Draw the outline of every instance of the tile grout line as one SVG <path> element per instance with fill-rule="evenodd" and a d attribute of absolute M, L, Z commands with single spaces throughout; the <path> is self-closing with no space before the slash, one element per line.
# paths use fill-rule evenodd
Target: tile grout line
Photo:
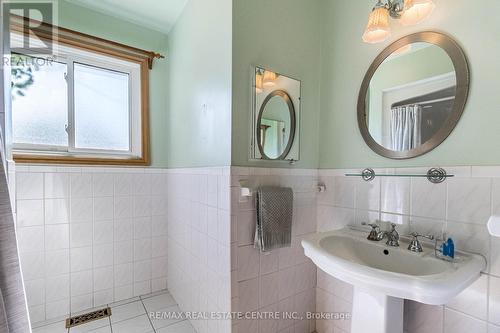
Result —
<path fill-rule="evenodd" d="M 489 241 L 489 251 L 487 261 L 488 270 L 486 280 L 487 278 L 486 295 L 486 315 L 487 331 L 490 332 L 490 304 L 491 282 L 492 278 L 491 273 L 492 268 L 491 264 L 491 260 L 493 251 L 493 238 L 490 234 Z M 495 182 L 492 177 L 490 180 L 490 214 L 494 216 L 494 193 L 493 195 Z"/>
<path fill-rule="evenodd" d="M 111 241 L 112 249 L 113 272 L 113 288 L 112 292 L 113 298 L 113 302 L 115 302 L 117 295 L 116 289 L 117 289 L 115 278 L 116 265 L 117 265 L 115 258 L 116 251 L 115 250 L 116 239 L 115 230 L 116 227 L 115 218 L 116 193 L 115 189 L 116 175 L 112 174 L 110 177 L 111 179 L 112 189 L 111 193 L 112 197 L 112 232 L 112 243 Z"/>
<path fill-rule="evenodd" d="M 108 317 L 109 324 L 111 333 L 113 333 L 113 329 L 111 320 L 112 312 L 113 314 L 112 309 L 111 311 L 111 315 L 109 316 Z M 110 308 L 111 309 L 111 308 L 110 304 L 105 305 Z"/>
<path fill-rule="evenodd" d="M 72 270 L 72 261 L 71 259 L 73 251 L 71 247 L 71 230 L 74 225 L 71 220 L 72 212 L 72 206 L 73 198 L 71 195 L 71 177 L 68 173 L 68 183 L 66 187 L 68 192 L 67 196 L 68 214 L 67 218 L 68 228 L 68 241 L 69 273 L 69 317 L 73 316 L 72 315 L 71 298 L 72 300 L 72 276 L 74 273 Z M 69 333 L 69 328 L 68 331 Z"/>
<path fill-rule="evenodd" d="M 113 275 L 112 284 L 112 300 L 115 301 L 116 297 L 116 284 L 115 279 L 116 273 L 115 250 L 115 211 L 114 209 L 116 200 L 114 187 L 115 181 L 115 175 L 111 175 L 112 189 L 112 205 L 111 209 L 112 213 L 112 220 L 111 218 L 112 230 L 111 250 L 112 254 L 111 255 Z M 92 176 L 94 196 L 95 196 L 95 189 L 94 185 L 95 175 Z M 95 215 L 95 210 L 94 213 Z"/>
<path fill-rule="evenodd" d="M 44 260 L 44 283 L 46 284 L 48 279 L 46 267 L 48 266 L 46 260 L 47 256 L 46 239 L 47 238 L 46 231 L 46 198 L 45 200 L 46 194 L 45 173 L 42 173 L 42 189 L 43 211 L 43 248 L 44 254 L 43 252 Z M 44 286 L 44 320 L 47 321 L 47 295 L 46 286 Z M 16 206 L 16 220 L 18 217 L 18 211 Z M 67 332 L 69 333 L 69 327 Z"/>
<path fill-rule="evenodd" d="M 121 323 L 122 323 L 129 320 L 138 318 L 143 316 L 145 314 L 140 314 L 138 315 L 133 315 L 132 317 L 128 317 L 124 319 L 114 322 L 115 325 Z M 113 323 L 112 324 L 113 326 Z"/>
<path fill-rule="evenodd" d="M 90 179 L 90 189 L 91 187 L 90 193 L 91 197 L 90 197 L 92 204 L 92 213 L 91 230 L 92 230 L 90 242 L 91 254 L 90 252 L 91 260 L 91 266 L 90 268 L 92 272 L 92 278 L 91 299 L 92 305 L 95 309 L 96 305 L 95 293 L 96 295 L 95 285 L 96 269 L 94 260 L 95 242 L 94 244 L 95 222 L 95 211 L 94 207 L 95 203 L 93 185 L 93 175 L 89 173 Z M 71 181 L 72 175 L 70 175 L 70 196 L 71 194 L 71 186 L 72 188 Z M 80 175 L 81 180 L 86 174 L 82 172 Z"/>
<path fill-rule="evenodd" d="M 150 324 L 152 328 L 154 333 L 156 333 L 156 330 L 148 313 L 148 311 L 143 301 L 142 295 L 141 297 L 140 295 L 139 299 L 146 313 L 146 315 Z"/>

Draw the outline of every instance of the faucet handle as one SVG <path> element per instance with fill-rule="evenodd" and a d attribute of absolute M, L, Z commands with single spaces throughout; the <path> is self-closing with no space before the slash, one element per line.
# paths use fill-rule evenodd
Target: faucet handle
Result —
<path fill-rule="evenodd" d="M 430 240 L 434 240 L 435 238 L 435 236 L 433 235 L 424 235 L 417 232 L 413 232 L 408 235 L 415 238 L 413 239 L 418 239 L 418 237 L 421 237 L 426 238 Z"/>
<path fill-rule="evenodd" d="M 362 222 L 361 224 L 366 226 L 370 226 L 372 229 L 369 234 L 367 238 L 368 240 L 373 241 L 378 241 L 382 240 L 385 235 L 385 233 L 380 231 L 380 226 L 376 223 L 370 223 Z"/>
<path fill-rule="evenodd" d="M 423 250 L 423 249 L 418 237 L 421 237 L 426 238 L 430 240 L 434 240 L 436 236 L 430 235 L 423 235 L 417 232 L 411 232 L 409 236 L 413 237 L 413 238 L 408 247 L 408 250 L 419 253 L 424 251 Z"/>

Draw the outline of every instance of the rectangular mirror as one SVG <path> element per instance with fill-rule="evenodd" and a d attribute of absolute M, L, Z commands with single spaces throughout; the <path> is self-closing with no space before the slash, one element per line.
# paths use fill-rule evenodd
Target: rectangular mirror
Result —
<path fill-rule="evenodd" d="M 252 95 L 253 93 L 252 118 L 251 159 L 258 160 L 264 160 L 285 161 L 294 162 L 299 160 L 300 154 L 300 121 L 301 83 L 300 81 L 261 67 L 256 67 L 252 69 Z"/>

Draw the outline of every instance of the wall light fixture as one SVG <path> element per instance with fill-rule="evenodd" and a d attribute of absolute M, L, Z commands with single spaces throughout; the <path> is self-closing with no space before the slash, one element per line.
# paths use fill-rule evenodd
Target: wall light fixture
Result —
<path fill-rule="evenodd" d="M 390 31 L 389 17 L 400 20 L 401 24 L 405 26 L 414 25 L 419 23 L 430 16 L 435 7 L 433 0 L 388 0 L 384 4 L 382 0 L 378 0 L 369 16 L 368 23 L 362 38 L 365 43 L 377 43 L 385 41 L 390 36 L 391 30 Z"/>

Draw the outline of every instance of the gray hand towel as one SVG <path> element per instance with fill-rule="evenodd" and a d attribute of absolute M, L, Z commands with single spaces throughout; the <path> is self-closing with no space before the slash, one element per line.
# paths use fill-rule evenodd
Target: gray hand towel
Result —
<path fill-rule="evenodd" d="M 291 188 L 271 187 L 260 187 L 257 192 L 257 219 L 255 237 L 255 247 L 259 248 L 263 253 L 274 249 L 291 246 L 292 221 L 293 213 L 293 192 Z"/>

